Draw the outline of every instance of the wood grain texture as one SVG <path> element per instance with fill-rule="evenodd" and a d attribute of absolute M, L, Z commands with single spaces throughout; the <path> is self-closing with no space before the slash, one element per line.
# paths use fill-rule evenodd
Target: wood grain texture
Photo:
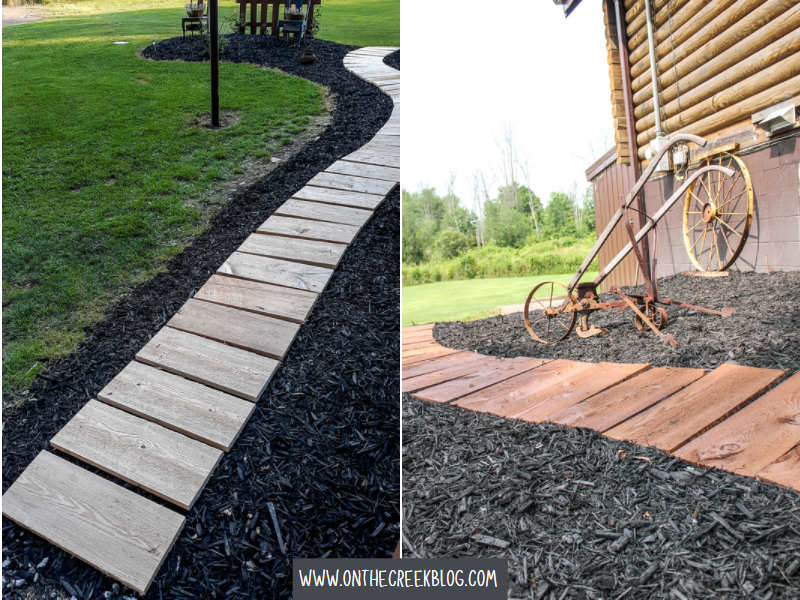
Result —
<path fill-rule="evenodd" d="M 195 299 L 236 308 L 257 314 L 281 319 L 300 324 L 304 323 L 318 297 L 318 293 L 220 275 L 213 275 L 195 295 Z"/>
<path fill-rule="evenodd" d="M 404 351 L 430 347 L 434 346 L 438 346 L 437 342 L 431 340 L 426 341 L 406 343 L 402 344 L 402 350 Z"/>
<path fill-rule="evenodd" d="M 373 194 L 334 189 L 324 187 L 306 186 L 294 194 L 293 198 L 315 202 L 372 210 L 375 210 L 383 200 L 385 196 Z"/>
<path fill-rule="evenodd" d="M 258 228 L 257 233 L 262 234 L 281 236 L 344 244 L 350 244 L 360 230 L 360 227 L 327 222 L 278 216 L 272 215 Z"/>
<path fill-rule="evenodd" d="M 760 472 L 758 474 L 758 479 L 769 482 L 788 487 L 800 492 L 800 446 L 798 446 Z"/>
<path fill-rule="evenodd" d="M 666 452 L 673 452 L 740 408 L 751 398 L 785 375 L 785 371 L 778 369 L 761 369 L 725 363 L 707 375 L 657 405 L 607 432 L 607 436 L 621 440 L 628 440 L 641 444 L 656 447 Z"/>
<path fill-rule="evenodd" d="M 348 225 L 361 229 L 372 216 L 373 211 L 364 209 L 338 206 L 295 199 L 290 199 L 275 211 L 275 215 Z"/>
<path fill-rule="evenodd" d="M 335 162 L 326 169 L 325 172 L 359 177 L 363 177 L 397 183 L 400 181 L 400 168 L 378 166 L 340 160 Z M 399 128 L 384 128 L 385 132 L 397 130 L 399 134 Z"/>
<path fill-rule="evenodd" d="M 258 255 L 283 260 L 332 269 L 337 267 L 346 249 L 345 245 L 337 243 L 315 241 L 304 239 L 270 235 L 263 235 L 255 233 L 247 238 L 237 250 L 239 252 Z"/>
<path fill-rule="evenodd" d="M 241 252 L 235 252 L 217 269 L 217 274 L 230 276 L 253 281 L 267 283 L 319 293 L 323 291 L 334 270 L 329 268 L 304 264 Z"/>
<path fill-rule="evenodd" d="M 135 485 L 188 510 L 193 505 L 222 456 L 219 450 L 159 425 L 92 399 L 49 441 L 53 447 Z"/>
<path fill-rule="evenodd" d="M 458 364 L 453 365 L 413 377 L 404 377 L 402 381 L 402 393 L 412 393 L 449 381 L 459 379 L 477 372 L 487 373 L 493 368 L 499 368 L 507 366 L 512 360 L 519 364 L 525 364 L 530 359 L 504 359 L 492 357 L 484 357 L 482 362 L 466 362 L 462 361 Z"/>
<path fill-rule="evenodd" d="M 338 189 L 348 191 L 372 194 L 376 194 L 384 197 L 396 186 L 395 182 L 371 179 L 323 172 L 316 175 L 308 182 L 309 186 Z"/>
<path fill-rule="evenodd" d="M 421 355 L 417 355 L 402 359 L 402 368 L 405 368 L 411 365 L 430 360 L 444 356 L 463 353 L 464 351 L 454 349 L 442 348 L 441 350 Z"/>
<path fill-rule="evenodd" d="M 748 476 L 755 476 L 800 443 L 800 373 L 797 373 L 739 411 L 676 451 L 675 455 L 692 462 Z"/>
<path fill-rule="evenodd" d="M 610 429 L 650 407 L 695 381 L 704 375 L 703 369 L 689 369 L 669 367 L 660 367 L 647 370 L 643 373 L 616 386 L 550 416 L 548 421 L 574 427 L 582 427 L 592 429 L 602 433 Z"/>
<path fill-rule="evenodd" d="M 214 340 L 282 361 L 299 329 L 298 324 L 194 299 L 189 299 L 167 323 L 167 326 Z"/>
<path fill-rule="evenodd" d="M 409 365 L 402 368 L 402 379 L 415 377 L 439 370 L 445 369 L 450 367 L 469 364 L 475 366 L 485 363 L 486 357 L 474 352 L 461 352 L 457 354 L 447 355 L 431 360 Z"/>
<path fill-rule="evenodd" d="M 279 364 L 277 360 L 164 326 L 135 356 L 138 361 L 181 376 L 253 402 L 257 401 L 263 392 Z"/>
<path fill-rule="evenodd" d="M 404 360 L 408 358 L 435 353 L 439 351 L 448 349 L 436 343 L 422 348 L 408 349 L 404 349 L 401 351 L 401 355 Z"/>
<path fill-rule="evenodd" d="M 495 363 L 484 366 L 456 379 L 416 392 L 415 396 L 424 400 L 435 402 L 449 402 L 504 381 L 515 376 L 540 366 L 546 362 L 542 359 L 531 358 L 529 359 L 500 359 Z"/>
<path fill-rule="evenodd" d="M 127 365 L 97 396 L 102 401 L 222 450 L 228 451 L 254 409 L 253 403 L 213 389 L 171 373 L 141 363 L 133 362 Z"/>
<path fill-rule="evenodd" d="M 649 369 L 650 364 L 626 364 L 601 362 L 591 368 L 576 374 L 543 390 L 538 393 L 528 396 L 528 406 L 523 410 L 507 415 L 511 417 L 533 422 L 546 422 L 550 416 L 577 403 L 585 400 Z"/>
<path fill-rule="evenodd" d="M 399 153 L 379 152 L 368 149 L 363 149 L 347 155 L 343 160 L 351 162 L 400 168 L 400 158 Z"/>
<path fill-rule="evenodd" d="M 48 452 L 42 451 L 3 495 L 2 510 L 3 515 L 141 594 L 145 594 L 183 527 L 185 520 L 183 516 Z"/>
<path fill-rule="evenodd" d="M 464 409 L 490 413 L 497 415 L 513 414 L 522 411 L 529 405 L 527 398 L 556 383 L 564 380 L 584 370 L 592 368 L 593 364 L 566 360 L 554 360 L 537 368 L 476 393 L 471 394 L 453 403 Z"/>

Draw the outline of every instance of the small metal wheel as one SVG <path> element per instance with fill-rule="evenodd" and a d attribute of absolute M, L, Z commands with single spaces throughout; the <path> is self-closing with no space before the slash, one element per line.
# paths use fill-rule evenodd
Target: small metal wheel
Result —
<path fill-rule="evenodd" d="M 710 172 L 694 181 L 687 193 L 683 217 L 683 226 L 685 246 L 693 264 L 699 271 L 724 271 L 734 263 L 743 249 L 750 230 L 754 208 L 753 189 L 748 170 L 740 158 L 728 153 L 706 160 L 706 166 L 715 164 L 737 170 L 734 176 L 728 177 L 719 172 Z"/>
<path fill-rule="evenodd" d="M 651 320 L 658 330 L 662 330 L 668 323 L 668 316 L 665 310 L 660 307 L 651 305 L 644 311 L 643 311 L 647 318 Z M 639 315 L 635 313 L 635 324 L 638 330 L 643 333 L 649 333 L 652 331 L 648 325 L 646 325 Z"/>
<path fill-rule="evenodd" d="M 574 327 L 578 314 L 574 312 L 560 313 L 559 309 L 567 295 L 567 288 L 562 284 L 554 282 L 543 282 L 536 286 L 529 294 L 524 307 L 524 317 L 526 328 L 534 339 L 544 344 L 553 344 L 567 337 Z M 530 311 L 531 307 L 534 311 L 542 310 L 538 315 L 534 312 L 533 319 L 530 318 Z M 570 296 L 570 304 L 574 304 L 574 296 Z M 541 296 L 537 298 L 537 292 L 542 289 Z"/>

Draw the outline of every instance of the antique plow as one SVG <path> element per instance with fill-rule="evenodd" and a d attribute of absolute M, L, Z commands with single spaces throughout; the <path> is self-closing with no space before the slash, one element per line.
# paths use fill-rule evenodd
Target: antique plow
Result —
<path fill-rule="evenodd" d="M 718 311 L 659 297 L 656 277 L 657 255 L 657 224 L 669 209 L 690 190 L 695 181 L 714 171 L 725 177 L 733 177 L 734 171 L 726 167 L 710 164 L 695 171 L 653 216 L 644 215 L 648 222 L 635 234 L 629 212 L 631 205 L 665 153 L 675 144 L 692 142 L 703 148 L 707 141 L 690 133 L 673 136 L 651 161 L 616 212 L 568 285 L 552 282 L 540 283 L 530 293 L 523 308 L 526 327 L 533 338 L 544 344 L 551 344 L 566 338 L 579 320 L 578 336 L 584 338 L 606 333 L 605 329 L 589 324 L 589 316 L 597 310 L 616 309 L 621 312 L 629 308 L 634 312 L 634 323 L 641 332 L 652 331 L 663 342 L 675 346 L 678 342 L 669 334 L 660 331 L 669 321 L 663 306 L 676 305 L 724 317 L 731 315 L 736 309 L 728 308 Z M 626 294 L 616 285 L 609 290 L 620 297 L 619 301 L 601 302 L 596 289 L 632 250 L 635 254 L 645 286 L 645 295 Z M 578 283 L 620 220 L 624 222 L 630 241 L 607 265 L 593 282 Z M 654 252 L 651 260 L 650 255 L 640 249 L 639 244 L 652 229 L 654 233 Z M 536 297 L 540 289 L 546 293 L 549 286 L 549 296 Z M 542 311 L 531 318 L 530 308 Z"/>

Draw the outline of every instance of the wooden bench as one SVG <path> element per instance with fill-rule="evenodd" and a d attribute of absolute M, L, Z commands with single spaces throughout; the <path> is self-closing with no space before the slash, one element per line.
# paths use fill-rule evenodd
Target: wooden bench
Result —
<path fill-rule="evenodd" d="M 278 36 L 278 23 L 285 4 L 285 0 L 238 0 L 240 20 L 244 22 L 245 33 L 266 35 L 268 29 L 273 36 Z M 321 0 L 309 0 L 307 31 L 312 28 L 314 16 L 314 7 L 321 5 Z M 250 11 L 249 20 L 247 14 L 248 6 Z"/>

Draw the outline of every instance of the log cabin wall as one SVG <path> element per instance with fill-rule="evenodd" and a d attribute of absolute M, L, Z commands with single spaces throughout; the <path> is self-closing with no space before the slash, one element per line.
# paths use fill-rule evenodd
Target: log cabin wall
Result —
<path fill-rule="evenodd" d="M 751 123 L 752 114 L 787 100 L 800 104 L 800 0 L 651 0 L 656 44 L 658 88 L 662 129 L 669 135 L 692 133 L 706 138 L 709 143 L 702 151 L 692 147 L 692 168 L 697 168 L 699 152 L 735 144 L 751 175 L 756 200 L 753 225 L 743 253 L 731 269 L 765 271 L 768 263 L 772 270 L 800 269 L 800 146 L 800 125 L 788 128 L 771 137 Z M 644 0 L 624 0 L 624 8 L 638 158 L 646 166 L 645 149 L 656 134 Z M 602 2 L 608 54 L 616 161 L 620 166 L 630 164 L 622 91 L 622 82 L 613 3 Z M 658 276 L 664 276 L 693 268 L 683 242 L 682 209 L 676 205 L 659 225 Z M 598 234 L 607 221 L 598 216 L 617 209 L 619 191 L 605 182 L 610 165 L 600 169 L 602 159 L 586 172 L 594 187 Z M 652 180 L 645 186 L 646 213 L 653 215 L 680 184 L 671 173 Z M 627 243 L 627 238 L 614 239 L 599 257 L 600 268 Z M 633 284 L 632 275 L 625 270 L 614 283 Z"/>

